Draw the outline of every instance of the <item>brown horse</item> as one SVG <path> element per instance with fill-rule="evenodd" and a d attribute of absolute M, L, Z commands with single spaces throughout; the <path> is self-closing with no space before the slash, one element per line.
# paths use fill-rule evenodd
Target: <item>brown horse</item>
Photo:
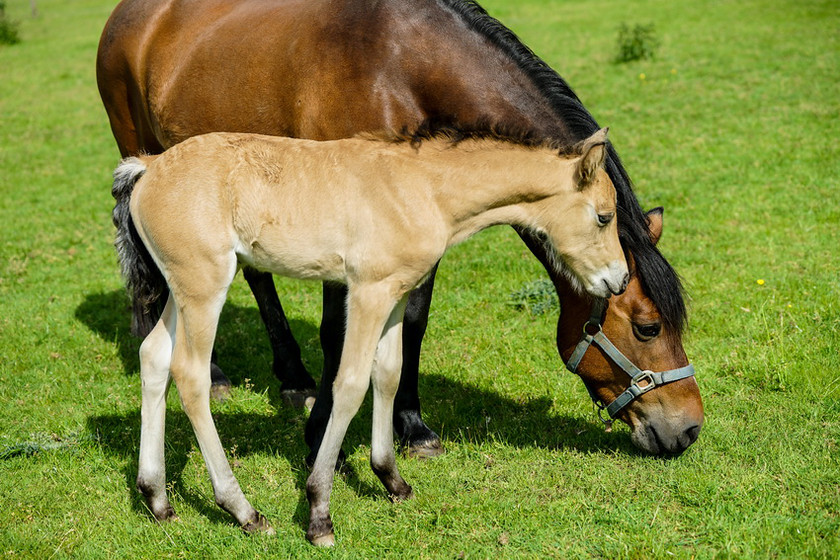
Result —
<path fill-rule="evenodd" d="M 425 280 L 448 248 L 497 223 L 515 225 L 542 237 L 552 256 L 552 269 L 598 299 L 625 290 L 628 280 L 627 263 L 617 235 L 615 190 L 604 168 L 606 131 L 599 131 L 580 145 L 573 156 L 559 156 L 556 144 L 527 145 L 489 136 L 454 141 L 445 135 L 433 135 L 420 144 L 402 139 L 346 139 L 325 142 L 233 133 L 217 133 L 193 137 L 158 156 L 128 157 L 114 172 L 116 243 L 123 270 L 139 306 L 170 292 L 161 318 L 141 345 L 142 417 L 138 485 L 157 519 L 165 520 L 175 516 L 165 492 L 164 439 L 165 403 L 171 375 L 195 432 L 212 481 L 217 504 L 233 515 L 245 530 L 271 530 L 266 521 L 245 498 L 229 466 L 210 414 L 210 360 L 219 315 L 239 264 L 291 277 L 344 283 L 348 288 L 346 338 L 333 389 L 334 400 L 324 438 L 306 486 L 310 507 L 309 541 L 319 545 L 335 544 L 328 504 L 341 442 L 371 383 L 374 395 L 371 466 L 395 500 L 409 498 L 413 493 L 396 468 L 393 437 L 393 402 L 400 378 L 403 313 L 409 292 Z M 158 268 L 167 284 L 155 286 L 150 271 Z"/>
<path fill-rule="evenodd" d="M 509 129 L 528 130 L 569 143 L 584 139 L 600 128 L 565 82 L 507 29 L 470 0 L 204 0 L 200 2 L 165 0 L 122 0 L 104 28 L 97 60 L 98 84 L 121 154 L 156 153 L 190 136 L 212 131 L 239 131 L 318 139 L 346 138 L 364 130 L 414 128 L 429 120 L 479 131 L 490 121 Z M 610 298 L 603 320 L 603 330 L 630 361 L 652 372 L 679 370 L 688 363 L 680 341 L 686 312 L 678 277 L 654 245 L 661 227 L 661 213 L 644 215 L 632 191 L 630 180 L 612 146 L 608 145 L 607 170 L 618 192 L 620 239 L 635 265 L 630 287 L 623 296 Z M 634 443 L 650 453 L 680 452 L 695 441 L 703 422 L 703 407 L 694 378 L 683 378 L 640 396 L 615 414 L 631 426 Z M 395 407 L 395 426 L 399 435 L 415 452 L 432 454 L 440 450 L 440 438 L 422 422 L 417 387 L 419 357 L 436 271 L 411 297 L 406 310 L 403 371 Z M 287 393 L 315 387 L 302 363 L 269 275 L 245 268 L 244 273 L 256 297 L 274 349 L 274 371 Z M 331 407 L 331 382 L 337 369 L 343 340 L 345 290 L 325 284 L 321 337 L 325 363 L 320 393 L 307 426 L 307 442 L 316 450 Z M 630 386 L 627 370 L 599 347 L 585 352 L 577 370 L 592 395 L 601 403 L 611 403 Z M 591 301 L 566 290 L 565 280 L 549 271 L 564 303 L 558 326 L 558 349 L 569 356 L 590 311 Z M 517 231 L 538 258 L 547 263 L 547 253 L 539 239 L 525 231 Z M 150 329 L 156 316 L 138 318 Z"/>

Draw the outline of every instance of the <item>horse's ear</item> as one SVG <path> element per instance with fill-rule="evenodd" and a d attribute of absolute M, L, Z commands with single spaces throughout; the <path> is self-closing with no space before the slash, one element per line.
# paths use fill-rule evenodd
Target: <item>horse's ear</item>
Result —
<path fill-rule="evenodd" d="M 647 212 L 646 216 L 648 224 L 649 235 L 655 246 L 661 237 L 662 236 L 664 207 L 657 207 Z"/>
<path fill-rule="evenodd" d="M 603 167 L 606 157 L 606 147 L 608 128 L 603 128 L 578 144 L 577 148 L 581 156 L 576 173 L 576 180 L 581 190 L 587 187 L 593 180 L 598 170 Z"/>

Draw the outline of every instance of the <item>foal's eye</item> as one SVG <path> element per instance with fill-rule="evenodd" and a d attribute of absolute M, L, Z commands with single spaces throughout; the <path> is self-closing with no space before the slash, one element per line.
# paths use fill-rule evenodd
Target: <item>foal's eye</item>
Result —
<path fill-rule="evenodd" d="M 602 214 L 598 214 L 598 218 L 599 226 L 603 227 L 609 224 L 612 220 L 614 216 L 614 213 L 604 213 Z"/>
<path fill-rule="evenodd" d="M 648 341 L 658 336 L 661 331 L 661 323 L 639 324 L 633 323 L 632 327 L 635 337 L 641 341 Z"/>

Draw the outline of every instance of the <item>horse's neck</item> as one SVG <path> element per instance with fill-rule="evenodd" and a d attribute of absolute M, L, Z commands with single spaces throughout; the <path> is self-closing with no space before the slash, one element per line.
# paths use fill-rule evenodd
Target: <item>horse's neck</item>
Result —
<path fill-rule="evenodd" d="M 528 203 L 552 196 L 562 195 L 565 188 L 560 185 L 571 185 L 571 181 L 561 181 L 566 162 L 550 151 L 511 146 L 499 150 L 480 145 L 486 141 L 478 141 L 475 146 L 463 147 L 451 150 L 443 149 L 434 155 L 435 163 L 450 171 L 433 182 L 434 198 L 442 214 L 450 220 L 451 236 L 450 246 L 460 242 L 481 230 L 494 225 L 505 224 L 528 227 L 534 223 Z"/>
<path fill-rule="evenodd" d="M 423 19 L 416 24 L 428 27 L 427 32 L 400 37 L 400 41 L 410 40 L 415 42 L 414 49 L 405 48 L 405 52 L 423 52 L 423 57 L 411 64 L 408 71 L 414 74 L 413 83 L 422 84 L 422 90 L 412 92 L 418 102 L 417 107 L 426 114 L 445 121 L 450 119 L 464 127 L 484 127 L 490 123 L 513 130 L 530 130 L 543 136 L 564 140 L 576 140 L 529 75 L 519 67 L 510 55 L 475 29 L 464 30 L 460 18 L 445 11 L 430 18 L 416 14 Z M 431 2 L 422 9 L 434 11 L 442 8 Z M 409 10 L 410 1 L 403 8 Z"/>

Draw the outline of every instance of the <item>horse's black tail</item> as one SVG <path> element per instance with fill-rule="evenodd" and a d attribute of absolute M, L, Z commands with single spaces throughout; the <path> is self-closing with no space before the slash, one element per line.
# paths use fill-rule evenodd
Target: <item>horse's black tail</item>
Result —
<path fill-rule="evenodd" d="M 129 209 L 130 198 L 135 185 L 145 172 L 147 168 L 143 161 L 133 156 L 123 160 L 114 172 L 114 180 L 112 194 L 116 201 L 112 216 L 113 222 L 117 229 L 115 244 L 123 276 L 132 301 L 132 319 L 131 330 L 134 335 L 144 337 L 150 332 L 159 318 L 166 300 L 160 296 L 166 294 L 167 286 L 164 278 L 136 230 Z"/>

